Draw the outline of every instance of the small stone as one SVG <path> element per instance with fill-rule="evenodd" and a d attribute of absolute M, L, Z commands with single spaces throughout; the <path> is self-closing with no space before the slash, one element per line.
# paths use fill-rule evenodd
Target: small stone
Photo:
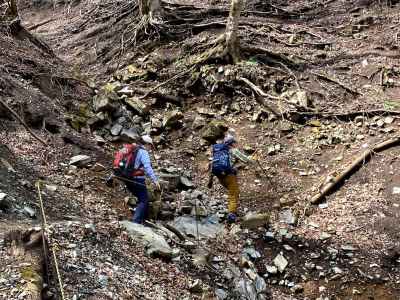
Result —
<path fill-rule="evenodd" d="M 85 167 L 91 162 L 91 158 L 89 156 L 85 155 L 78 155 L 71 158 L 69 164 L 72 165 L 80 167 Z"/>
<path fill-rule="evenodd" d="M 45 185 L 46 190 L 50 192 L 56 192 L 57 190 L 57 186 L 55 185 Z"/>
<path fill-rule="evenodd" d="M 36 213 L 35 210 L 30 207 L 26 206 L 25 205 L 23 209 L 23 213 L 24 213 L 31 218 L 35 218 L 36 217 Z"/>
<path fill-rule="evenodd" d="M 309 222 L 308 225 L 311 227 L 315 228 L 319 228 L 319 225 L 313 222 Z"/>
<path fill-rule="evenodd" d="M 106 169 L 107 168 L 103 165 L 99 163 L 95 163 L 91 169 L 92 171 L 97 172 L 105 171 Z"/>
<path fill-rule="evenodd" d="M 352 251 L 354 251 L 357 249 L 351 245 L 342 245 L 341 248 L 343 251 L 350 251 L 348 252 Z"/>
<path fill-rule="evenodd" d="M 322 203 L 317 206 L 321 209 L 325 209 L 328 208 L 328 204 L 326 203 Z"/>
<path fill-rule="evenodd" d="M 110 130 L 110 133 L 114 136 L 118 136 L 121 132 L 123 128 L 123 126 L 119 124 L 115 124 Z"/>
<path fill-rule="evenodd" d="M 264 226 L 269 222 L 270 215 L 267 213 L 257 213 L 252 212 L 248 213 L 244 216 L 242 221 L 242 225 L 244 228 L 253 229 Z"/>
<path fill-rule="evenodd" d="M 288 264 L 288 262 L 284 256 L 280 254 L 278 254 L 273 261 L 274 265 L 278 268 L 279 272 L 283 273 L 282 272 L 284 271 Z"/>
<path fill-rule="evenodd" d="M 385 124 L 389 124 L 393 123 L 394 119 L 393 117 L 389 116 L 388 116 L 384 118 L 384 122 Z"/>
<path fill-rule="evenodd" d="M 270 242 L 276 239 L 275 238 L 275 237 L 273 232 L 266 232 L 263 237 L 265 241 Z"/>
<path fill-rule="evenodd" d="M 334 273 L 337 274 L 342 274 L 343 272 L 343 270 L 338 267 L 334 267 L 333 270 Z"/>
<path fill-rule="evenodd" d="M 383 120 L 379 119 L 376 123 L 378 127 L 383 127 L 385 123 Z"/>
<path fill-rule="evenodd" d="M 297 284 L 292 287 L 292 291 L 295 293 L 299 293 L 303 292 L 304 288 L 301 284 Z"/>
<path fill-rule="evenodd" d="M 297 221 L 297 217 L 293 214 L 292 210 L 288 209 L 281 211 L 280 216 L 280 222 L 287 223 L 285 224 L 291 225 L 295 225 Z"/>
<path fill-rule="evenodd" d="M 266 271 L 270 274 L 277 274 L 278 272 L 278 268 L 275 266 L 267 265 L 266 267 Z"/>
<path fill-rule="evenodd" d="M 320 236 L 321 241 L 322 240 L 326 240 L 331 238 L 331 234 L 330 234 L 326 232 L 322 232 Z"/>
<path fill-rule="evenodd" d="M 203 289 L 201 283 L 201 281 L 197 279 L 193 283 L 189 285 L 189 291 L 193 293 L 201 293 Z"/>
<path fill-rule="evenodd" d="M 222 289 L 216 289 L 215 292 L 215 294 L 217 298 L 217 300 L 223 300 L 228 299 L 228 294 Z"/>
<path fill-rule="evenodd" d="M 290 246 L 286 244 L 282 246 L 284 247 L 283 248 L 287 251 L 290 251 L 295 252 L 295 249 Z"/>
<path fill-rule="evenodd" d="M 394 188 L 393 186 L 392 194 L 400 194 L 400 186 L 395 186 Z"/>

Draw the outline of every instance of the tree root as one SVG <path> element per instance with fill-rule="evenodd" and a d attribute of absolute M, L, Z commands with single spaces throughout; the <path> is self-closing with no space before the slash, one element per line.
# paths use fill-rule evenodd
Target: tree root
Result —
<path fill-rule="evenodd" d="M 338 85 L 350 93 L 354 95 L 362 95 L 359 92 L 345 85 L 339 81 L 333 78 L 326 75 L 315 72 L 312 72 L 310 73 L 318 77 L 323 79 L 334 83 Z"/>
<path fill-rule="evenodd" d="M 342 181 L 353 173 L 362 165 L 369 161 L 372 156 L 376 153 L 384 150 L 399 144 L 400 142 L 400 136 L 397 136 L 376 144 L 367 150 L 366 150 L 359 156 L 347 167 L 338 175 L 330 179 L 328 183 L 320 189 L 320 191 L 310 199 L 310 203 L 315 204 L 319 202 L 327 195 L 333 191 Z"/>

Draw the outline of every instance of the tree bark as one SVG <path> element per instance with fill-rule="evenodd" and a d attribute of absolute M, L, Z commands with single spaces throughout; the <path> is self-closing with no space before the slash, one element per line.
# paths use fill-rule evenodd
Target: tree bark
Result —
<path fill-rule="evenodd" d="M 235 65 L 237 63 L 240 61 L 240 45 L 238 37 L 239 18 L 244 5 L 244 0 L 232 0 L 231 5 L 230 11 L 227 23 L 226 29 L 225 40 L 226 46 L 224 56 L 229 56 L 229 57 Z"/>
<path fill-rule="evenodd" d="M 142 17 L 147 16 L 151 19 L 159 15 L 161 9 L 160 0 L 139 0 L 139 10 L 140 14 Z"/>

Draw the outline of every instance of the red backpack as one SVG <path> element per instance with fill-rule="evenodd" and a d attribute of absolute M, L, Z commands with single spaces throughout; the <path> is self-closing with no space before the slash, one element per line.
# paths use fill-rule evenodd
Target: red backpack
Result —
<path fill-rule="evenodd" d="M 136 144 L 124 144 L 122 149 L 116 152 L 114 157 L 113 168 L 117 176 L 129 177 L 140 176 L 144 176 L 144 171 L 142 168 L 134 169 L 134 166 L 138 151 L 141 147 Z"/>

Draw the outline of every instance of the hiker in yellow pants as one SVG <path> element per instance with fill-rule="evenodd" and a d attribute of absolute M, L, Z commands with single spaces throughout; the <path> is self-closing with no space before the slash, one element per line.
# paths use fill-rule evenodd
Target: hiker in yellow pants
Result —
<path fill-rule="evenodd" d="M 239 189 L 237 176 L 233 174 L 229 174 L 231 175 L 219 176 L 218 175 L 219 182 L 220 182 L 222 186 L 226 188 L 228 192 L 228 212 L 231 214 L 237 214 L 238 203 L 239 197 Z"/>
<path fill-rule="evenodd" d="M 227 218 L 228 222 L 232 223 L 236 221 L 239 197 L 240 194 L 236 169 L 233 168 L 234 160 L 240 160 L 247 163 L 251 163 L 254 161 L 239 151 L 236 147 L 237 143 L 233 136 L 227 135 L 224 139 L 223 143 L 213 144 L 213 159 L 211 165 L 210 179 L 208 185 L 210 189 L 212 186 L 213 176 L 217 177 L 222 186 L 226 188 L 228 192 L 228 214 Z"/>

